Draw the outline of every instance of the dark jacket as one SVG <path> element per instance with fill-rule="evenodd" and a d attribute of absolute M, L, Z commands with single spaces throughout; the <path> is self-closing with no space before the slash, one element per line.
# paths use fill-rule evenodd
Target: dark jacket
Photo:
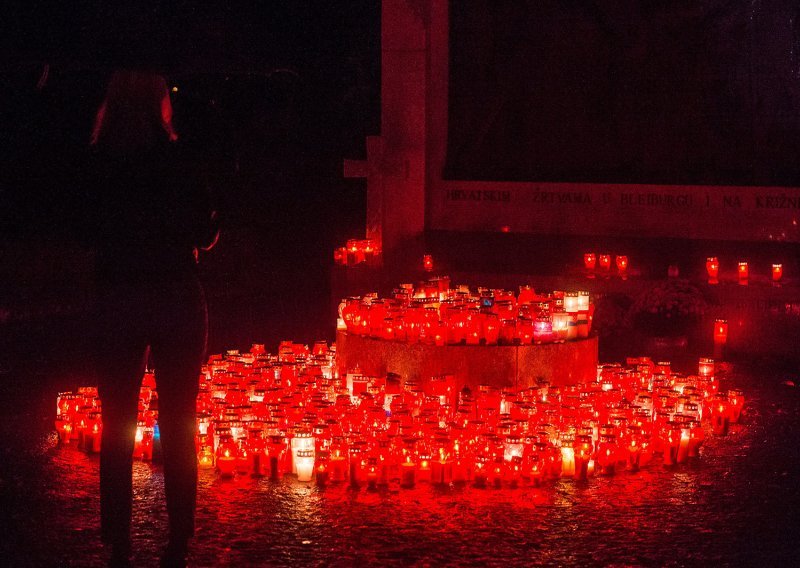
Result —
<path fill-rule="evenodd" d="M 178 144 L 165 142 L 155 147 L 132 155 L 123 156 L 98 148 L 94 150 L 88 183 L 89 224 L 88 228 L 89 245 L 96 250 L 98 283 L 128 281 L 182 279 L 196 272 L 196 250 L 213 246 L 218 232 L 209 189 L 200 171 L 200 166 Z"/>

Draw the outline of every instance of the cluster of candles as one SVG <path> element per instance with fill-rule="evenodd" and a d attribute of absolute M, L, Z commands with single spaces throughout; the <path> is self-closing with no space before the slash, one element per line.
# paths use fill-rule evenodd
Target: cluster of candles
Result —
<path fill-rule="evenodd" d="M 61 443 L 76 443 L 79 448 L 91 453 L 99 453 L 101 446 L 102 428 L 101 403 L 96 387 L 81 387 L 75 392 L 63 392 L 57 396 L 55 428 Z M 140 387 L 138 417 L 135 439 L 134 457 L 146 460 L 152 459 L 155 442 L 158 437 L 157 412 L 157 395 L 154 374 L 150 371 L 146 371 Z"/>
<path fill-rule="evenodd" d="M 411 284 L 403 284 L 394 289 L 390 297 L 380 298 L 376 293 L 344 300 L 339 307 L 338 329 L 351 333 L 380 339 L 437 345 L 529 345 L 533 343 L 549 343 L 588 337 L 591 327 L 594 306 L 587 291 L 555 292 L 540 295 L 530 286 L 521 286 L 518 294 L 508 290 L 480 288 L 472 292 L 467 285 L 451 288 L 449 277 L 434 277 L 415 287 Z"/>
<path fill-rule="evenodd" d="M 611 274 L 612 260 L 612 255 L 608 254 L 596 254 L 592 252 L 584 253 L 584 264 L 588 278 L 593 278 L 596 272 L 606 275 Z M 626 279 L 628 275 L 628 267 L 629 263 L 627 255 L 616 255 L 614 258 L 614 264 L 621 278 Z"/>
<path fill-rule="evenodd" d="M 730 424 L 739 421 L 745 399 L 741 389 L 722 390 L 714 359 L 700 359 L 697 374 L 686 375 L 675 372 L 667 362 L 654 362 L 647 358 L 628 359 L 627 364 L 600 365 L 591 382 L 558 388 L 546 383 L 516 390 L 482 385 L 473 390 L 457 387 L 452 376 L 432 376 L 421 384 L 400 381 L 398 377 L 368 377 L 354 370 L 341 377 L 335 371 L 335 348 L 319 341 L 312 348 L 284 341 L 277 355 L 266 354 L 263 345 L 254 345 L 248 353 L 233 351 L 212 357 L 202 371 L 197 406 L 196 436 L 199 466 L 214 469 L 223 477 L 242 475 L 280 477 L 294 473 L 298 480 L 366 486 L 467 483 L 479 486 L 516 487 L 562 477 L 584 480 L 594 475 L 611 475 L 623 469 L 635 471 L 653 461 L 672 466 L 696 457 L 707 433 L 726 436 Z M 63 442 L 76 441 L 88 451 L 97 451 L 102 427 L 96 389 L 87 388 L 58 396 L 56 426 Z M 153 378 L 148 372 L 143 383 L 135 453 L 143 459 L 150 459 L 155 421 Z"/>
<path fill-rule="evenodd" d="M 708 257 L 706 261 L 706 268 L 709 284 L 719 284 L 719 279 L 720 262 L 717 257 Z M 749 281 L 750 271 L 748 262 L 744 261 L 739 261 L 737 267 L 737 277 L 740 285 L 747 285 Z M 783 276 L 783 266 L 779 263 L 771 264 L 771 274 L 772 282 L 776 284 L 780 282 Z"/>
<path fill-rule="evenodd" d="M 334 264 L 341 266 L 354 266 L 365 263 L 370 265 L 374 263 L 381 253 L 380 247 L 373 239 L 348 239 L 345 246 L 334 248 Z"/>

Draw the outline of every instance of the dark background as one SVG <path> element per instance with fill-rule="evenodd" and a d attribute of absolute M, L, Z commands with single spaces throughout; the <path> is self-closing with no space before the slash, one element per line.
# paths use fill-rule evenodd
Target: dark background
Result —
<path fill-rule="evenodd" d="M 197 165 L 212 177 L 224 230 L 217 248 L 202 259 L 201 266 L 209 297 L 212 351 L 263 341 L 273 348 L 280 339 L 333 339 L 331 276 L 333 246 L 364 235 L 365 182 L 342 178 L 342 159 L 364 157 L 364 136 L 380 132 L 380 2 L 367 0 L 331 3 L 300 0 L 291 2 L 239 2 L 207 8 L 191 2 L 141 3 L 124 7 L 100 1 L 67 5 L 45 2 L 20 2 L 3 11 L 0 38 L 0 338 L 33 351 L 59 337 L 81 337 L 92 289 L 91 256 L 73 237 L 82 214 L 77 200 L 90 130 L 109 73 L 116 65 L 142 65 L 164 72 L 172 85 L 176 127 L 183 143 L 194 147 L 202 158 Z M 450 124 L 447 175 L 454 178 L 675 183 L 800 184 L 800 51 L 795 2 L 495 2 L 451 2 Z M 478 258 L 467 240 L 437 248 L 436 234 L 427 238 L 443 270 L 455 270 L 457 264 L 498 272 L 519 272 L 519 255 L 505 264 Z M 626 249 L 661 277 L 669 264 L 684 262 L 684 250 L 670 242 Z M 731 245 L 732 260 L 742 254 L 742 244 Z M 466 236 L 485 245 L 486 234 Z"/>
<path fill-rule="evenodd" d="M 74 238 L 82 218 L 79 195 L 93 119 L 112 68 L 134 64 L 164 73 L 175 90 L 172 94 L 176 128 L 184 144 L 192 147 L 200 158 L 196 166 L 212 178 L 224 228 L 217 248 L 202 259 L 201 268 L 209 297 L 212 350 L 248 346 L 253 341 L 265 342 L 273 348 L 281 338 L 308 341 L 333 336 L 329 279 L 334 245 L 364 234 L 365 182 L 342 178 L 342 158 L 364 156 L 364 135 L 378 133 L 379 116 L 380 2 L 233 2 L 207 8 L 192 2 L 138 3 L 127 6 L 104 2 L 62 3 L 43 2 L 21 3 L 3 11 L 0 69 L 0 285 L 0 335 L 35 349 L 57 336 L 81 336 L 92 288 L 92 257 Z"/>
<path fill-rule="evenodd" d="M 618 0 L 498 2 L 491 0 L 451 3 L 451 63 L 449 140 L 446 177 L 456 179 L 733 185 L 799 185 L 800 175 L 800 4 L 793 0 L 743 2 L 723 0 L 659 1 Z"/>

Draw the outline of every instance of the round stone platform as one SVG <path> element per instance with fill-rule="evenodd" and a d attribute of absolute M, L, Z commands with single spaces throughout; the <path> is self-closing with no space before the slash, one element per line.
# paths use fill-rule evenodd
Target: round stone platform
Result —
<path fill-rule="evenodd" d="M 336 341 L 338 370 L 341 376 L 358 367 L 363 375 L 381 376 L 395 372 L 404 381 L 422 382 L 432 376 L 453 375 L 459 388 L 466 385 L 473 389 L 482 383 L 500 387 L 523 387 L 536 385 L 537 381 L 544 380 L 559 386 L 585 381 L 595 376 L 598 362 L 598 337 L 553 344 L 509 346 L 475 346 L 457 345 L 439 346 L 375 339 L 338 331 Z"/>

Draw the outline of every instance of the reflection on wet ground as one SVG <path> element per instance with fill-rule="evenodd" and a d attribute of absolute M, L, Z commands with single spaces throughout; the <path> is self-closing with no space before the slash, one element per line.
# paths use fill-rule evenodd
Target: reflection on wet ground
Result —
<path fill-rule="evenodd" d="M 797 388 L 785 383 L 786 374 L 764 371 L 734 373 L 732 385 L 745 388 L 749 396 L 744 423 L 735 427 L 727 439 L 709 437 L 699 460 L 670 470 L 654 464 L 640 473 L 595 478 L 585 483 L 563 480 L 543 487 L 511 490 L 421 486 L 411 490 L 372 492 L 339 486 L 322 489 L 287 478 L 279 482 L 249 478 L 222 481 L 209 471 L 200 472 L 198 530 L 191 557 L 193 566 L 284 565 L 288 566 L 419 565 L 600 565 L 797 564 L 800 558 L 797 542 L 800 502 L 800 396 Z M 29 394 L 37 403 L 25 406 L 25 396 L 5 393 L 0 473 L 4 534 L 0 548 L 4 564 L 47 566 L 102 566 L 106 558 L 99 545 L 98 459 L 69 447 L 59 447 L 53 432 L 49 393 Z M 160 465 L 135 463 L 134 535 L 137 565 L 155 565 L 165 538 L 166 517 Z"/>

